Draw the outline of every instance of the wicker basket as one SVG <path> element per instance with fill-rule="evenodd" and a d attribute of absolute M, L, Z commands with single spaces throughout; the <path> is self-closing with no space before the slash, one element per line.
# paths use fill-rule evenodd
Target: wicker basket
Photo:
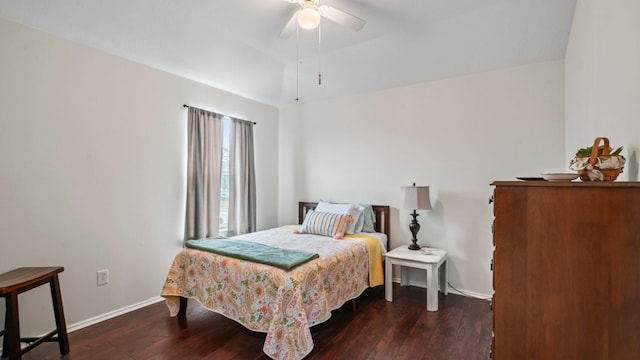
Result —
<path fill-rule="evenodd" d="M 609 140 L 605 137 L 597 137 L 594 142 L 590 156 L 576 156 L 571 162 L 570 168 L 577 171 L 582 181 L 614 181 L 619 174 L 623 172 L 624 164 L 626 160 L 622 155 L 609 155 Z M 598 156 L 598 151 L 601 141 L 603 141 L 602 154 Z"/>

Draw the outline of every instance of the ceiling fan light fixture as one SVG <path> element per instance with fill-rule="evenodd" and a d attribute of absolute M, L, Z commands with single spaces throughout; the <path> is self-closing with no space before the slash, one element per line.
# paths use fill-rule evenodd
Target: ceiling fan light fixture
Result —
<path fill-rule="evenodd" d="M 314 29 L 318 27 L 320 23 L 321 17 L 319 13 L 315 8 L 308 7 L 298 11 L 297 16 L 297 20 L 299 27 L 308 30 Z"/>

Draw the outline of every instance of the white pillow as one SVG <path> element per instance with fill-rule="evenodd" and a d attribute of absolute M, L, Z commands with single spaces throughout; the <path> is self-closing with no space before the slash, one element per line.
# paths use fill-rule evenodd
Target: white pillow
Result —
<path fill-rule="evenodd" d="M 361 212 L 360 213 L 355 221 L 354 228 L 354 233 L 358 233 L 363 232 L 364 225 L 365 221 L 365 209 L 363 206 L 359 205 L 358 206 L 354 208 Z"/>
<path fill-rule="evenodd" d="M 353 204 L 341 203 L 331 203 L 323 201 L 319 201 L 314 211 L 326 212 L 340 214 L 347 214 L 351 211 L 354 206 Z"/>
<path fill-rule="evenodd" d="M 354 234 L 362 231 L 362 226 L 364 225 L 364 221 L 359 221 L 363 216 L 363 209 L 361 210 L 357 207 L 353 207 L 350 213 L 351 217 L 351 221 L 347 225 L 345 232 L 347 234 Z"/>

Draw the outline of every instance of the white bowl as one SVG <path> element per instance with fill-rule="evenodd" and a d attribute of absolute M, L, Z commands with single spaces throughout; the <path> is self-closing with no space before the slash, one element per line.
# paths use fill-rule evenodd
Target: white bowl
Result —
<path fill-rule="evenodd" d="M 551 181 L 571 181 L 576 179 L 580 176 L 579 175 L 578 173 L 545 173 L 541 174 L 544 180 Z"/>

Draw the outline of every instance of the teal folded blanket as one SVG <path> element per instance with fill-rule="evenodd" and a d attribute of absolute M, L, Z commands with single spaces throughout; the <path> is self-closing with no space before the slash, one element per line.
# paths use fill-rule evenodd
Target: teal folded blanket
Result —
<path fill-rule="evenodd" d="M 197 249 L 253 262 L 265 264 L 280 268 L 286 270 L 290 270 L 306 262 L 319 257 L 317 253 L 308 252 L 302 250 L 278 248 L 262 244 L 251 242 L 232 239 L 217 238 L 215 239 L 207 239 L 189 240 L 185 242 L 186 247 Z"/>

